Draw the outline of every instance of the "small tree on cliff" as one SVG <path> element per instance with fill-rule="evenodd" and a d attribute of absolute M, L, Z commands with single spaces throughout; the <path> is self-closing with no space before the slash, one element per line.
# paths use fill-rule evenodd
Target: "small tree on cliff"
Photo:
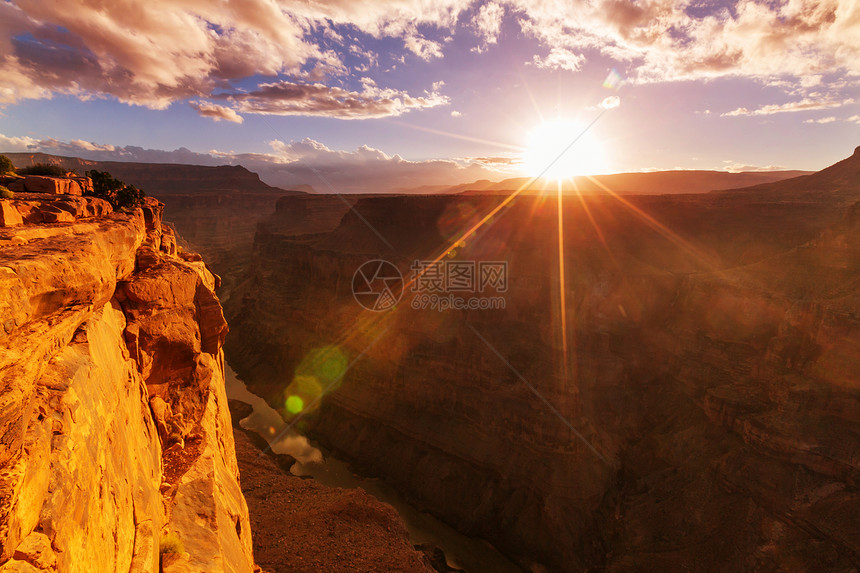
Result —
<path fill-rule="evenodd" d="M 34 175 L 54 177 L 62 178 L 67 176 L 67 170 L 58 165 L 45 164 L 41 163 L 36 163 L 36 164 L 18 169 L 17 172 L 20 175 Z"/>
<path fill-rule="evenodd" d="M 12 162 L 8 157 L 4 155 L 0 155 L 0 175 L 9 174 L 14 174 L 15 170 L 14 166 Z"/>
<path fill-rule="evenodd" d="M 128 185 L 121 181 L 113 177 L 110 173 L 92 170 L 85 173 L 92 180 L 93 186 L 93 191 L 87 194 L 104 199 L 111 203 L 115 209 L 128 208 L 132 208 L 141 205 L 146 193 L 132 185 Z"/>

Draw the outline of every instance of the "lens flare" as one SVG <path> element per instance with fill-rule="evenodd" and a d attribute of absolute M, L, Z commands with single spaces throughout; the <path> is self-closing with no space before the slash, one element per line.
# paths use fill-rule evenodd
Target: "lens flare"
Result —
<path fill-rule="evenodd" d="M 288 412 L 293 415 L 303 414 L 314 411 L 325 394 L 338 388 L 348 365 L 347 355 L 338 346 L 332 345 L 310 351 L 300 363 L 296 369 L 294 377 L 284 392 L 286 398 L 285 407 Z"/>
<path fill-rule="evenodd" d="M 292 395 L 288 397 L 286 403 L 286 407 L 289 412 L 293 414 L 298 414 L 302 412 L 304 408 L 304 400 L 300 396 Z"/>

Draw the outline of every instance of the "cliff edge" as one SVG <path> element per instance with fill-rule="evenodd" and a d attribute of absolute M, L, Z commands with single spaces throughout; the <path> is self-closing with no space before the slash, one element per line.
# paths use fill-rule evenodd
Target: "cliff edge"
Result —
<path fill-rule="evenodd" d="M 215 290 L 219 282 L 197 255 L 178 251 L 173 230 L 162 225 L 163 204 L 150 198 L 140 209 L 115 214 L 105 202 L 88 197 L 26 193 L 0 202 L 0 389 L 0 572 L 21 571 L 91 572 L 250 572 L 255 570 L 248 510 L 241 489 L 224 383 L 222 346 L 227 328 Z"/>

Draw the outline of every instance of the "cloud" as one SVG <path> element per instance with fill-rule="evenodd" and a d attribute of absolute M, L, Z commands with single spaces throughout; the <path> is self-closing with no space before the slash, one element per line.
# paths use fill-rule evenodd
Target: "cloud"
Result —
<path fill-rule="evenodd" d="M 18 137 L 10 137 L 0 134 L 0 149 L 9 152 L 25 152 L 38 150 L 39 140 L 29 137 L 24 136 Z"/>
<path fill-rule="evenodd" d="M 758 166 L 739 163 L 731 160 L 723 161 L 724 165 L 724 170 L 731 173 L 750 172 L 758 172 L 781 171 L 787 170 L 787 168 L 783 166 Z"/>
<path fill-rule="evenodd" d="M 579 54 L 565 48 L 553 47 L 546 56 L 533 55 L 532 63 L 541 68 L 569 70 L 573 72 L 578 71 L 586 59 L 583 54 Z"/>
<path fill-rule="evenodd" d="M 854 100 L 850 98 L 843 100 L 835 100 L 827 98 L 823 99 L 815 99 L 807 98 L 799 101 L 790 102 L 783 104 L 769 104 L 757 109 L 751 110 L 743 107 L 721 114 L 724 117 L 749 116 L 758 116 L 771 115 L 781 113 L 789 113 L 836 108 L 854 103 Z"/>
<path fill-rule="evenodd" d="M 833 116 L 817 119 L 808 119 L 803 122 L 805 123 L 809 123 L 824 124 L 836 122 L 837 118 Z"/>
<path fill-rule="evenodd" d="M 462 117 L 463 114 L 460 111 L 454 110 L 453 109 L 450 113 L 451 117 Z"/>
<path fill-rule="evenodd" d="M 248 78 L 264 77 L 262 85 L 301 81 L 314 85 L 356 74 L 347 65 L 353 44 L 364 44 L 367 37 L 400 41 L 404 49 L 427 61 L 445 57 L 444 43 L 463 28 L 481 37 L 477 52 L 500 41 L 501 24 L 506 17 L 528 37 L 536 40 L 535 53 L 522 56 L 538 67 L 576 72 L 599 56 L 613 58 L 632 83 L 679 81 L 731 77 L 756 78 L 766 83 L 785 82 L 806 94 L 824 82 L 847 81 L 846 89 L 856 88 L 860 69 L 860 4 L 855 0 L 731 0 L 726 4 L 688 0 L 538 0 L 333 0 L 324 2 L 256 0 L 212 2 L 162 0 L 102 2 L 91 0 L 7 0 L 0 4 L 0 104 L 64 93 L 77 97 L 112 97 L 126 103 L 163 110 L 175 101 L 204 101 Z M 356 90 L 335 80 L 329 89 Z M 374 57 L 356 65 L 356 69 L 373 65 Z"/>
<path fill-rule="evenodd" d="M 284 115 L 325 116 L 346 119 L 364 119 L 377 117 L 396 116 L 412 110 L 435 107 L 449 104 L 449 99 L 435 91 L 429 92 L 422 96 L 413 96 L 404 91 L 380 88 L 371 80 L 364 78 L 362 91 L 351 91 L 336 87 L 331 87 L 321 84 L 300 84 L 284 80 L 277 82 L 260 84 L 259 89 L 246 93 L 233 93 L 225 97 L 242 112 L 247 113 L 274 115 Z"/>
<path fill-rule="evenodd" d="M 497 156 L 487 156 L 483 157 L 471 157 L 463 158 L 462 161 L 468 164 L 473 164 L 482 166 L 492 171 L 508 176 L 512 173 L 519 174 L 518 168 L 522 166 L 523 161 L 521 157 Z"/>
<path fill-rule="evenodd" d="M 599 53 L 625 63 L 632 81 L 640 83 L 704 79 L 720 77 L 792 78 L 810 88 L 824 71 L 860 74 L 860 58 L 855 57 L 860 45 L 860 8 L 855 0 L 793 0 L 766 3 L 755 0 L 736 0 L 728 4 L 663 0 L 636 2 L 625 0 L 573 0 L 569 2 L 532 2 L 528 0 L 510 0 L 525 32 L 560 53 L 579 54 Z M 555 66 L 575 69 L 564 58 L 555 58 Z"/>
<path fill-rule="evenodd" d="M 489 158 L 413 161 L 365 145 L 351 151 L 335 150 L 313 139 L 288 142 L 276 140 L 270 142 L 271 153 L 241 153 L 213 150 L 207 153 L 199 153 L 183 148 L 170 151 L 128 146 L 123 147 L 79 140 L 63 141 L 51 138 L 42 140 L 26 137 L 10 137 L 0 134 L 0 151 L 42 152 L 102 161 L 123 161 L 207 165 L 239 164 L 259 174 L 262 180 L 271 185 L 285 188 L 308 183 L 322 192 L 352 193 L 359 192 L 384 192 L 427 185 L 452 185 L 471 182 L 480 179 L 493 179 L 505 172 L 507 158 L 496 162 Z M 151 190 L 152 194 L 157 195 L 157 190 Z"/>
<path fill-rule="evenodd" d="M 277 79 L 306 77 L 312 82 L 322 81 L 326 76 L 347 74 L 342 55 L 322 46 L 323 40 L 336 43 L 343 36 L 331 26 L 353 27 L 370 36 L 399 38 L 417 56 L 427 59 L 442 57 L 441 44 L 418 33 L 418 27 L 424 24 L 452 28 L 467 5 L 463 0 L 408 0 L 307 3 L 302 0 L 244 0 L 240 2 L 205 2 L 161 0 L 142 2 L 94 2 L 90 0 L 13 0 L 0 3 L 0 105 L 31 98 L 45 98 L 58 93 L 81 97 L 110 96 L 126 103 L 162 110 L 175 101 L 211 97 L 218 89 L 244 78 L 263 76 Z M 314 32 L 319 29 L 331 30 L 326 34 Z"/>
<path fill-rule="evenodd" d="M 208 102 L 201 101 L 190 102 L 191 107 L 198 111 L 201 116 L 210 117 L 216 121 L 223 120 L 240 124 L 244 121 L 243 117 L 238 114 L 231 108 Z"/>
<path fill-rule="evenodd" d="M 357 192 L 383 192 L 429 185 L 443 185 L 471 182 L 477 179 L 499 177 L 500 171 L 487 168 L 486 164 L 476 161 L 432 160 L 422 161 L 409 161 L 398 155 L 390 155 L 378 149 L 362 146 L 353 151 L 333 150 L 315 140 L 305 139 L 298 142 L 287 143 L 277 140 L 269 143 L 275 152 L 269 165 L 256 165 L 262 177 L 266 182 L 283 186 L 307 183 L 322 192 L 352 193 Z"/>
<path fill-rule="evenodd" d="M 503 7 L 495 2 L 490 2 L 480 7 L 473 20 L 473 25 L 481 41 L 480 45 L 473 49 L 473 51 L 480 53 L 486 50 L 488 46 L 497 43 L 500 32 L 503 17 L 505 12 Z"/>
<path fill-rule="evenodd" d="M 427 39 L 418 35 L 413 35 L 405 38 L 404 44 L 406 48 L 425 61 L 429 61 L 435 58 L 443 58 L 442 46 L 441 43 Z"/>
<path fill-rule="evenodd" d="M 604 99 L 599 105 L 599 107 L 605 110 L 613 109 L 619 107 L 621 102 L 620 97 L 616 96 L 609 96 Z"/>

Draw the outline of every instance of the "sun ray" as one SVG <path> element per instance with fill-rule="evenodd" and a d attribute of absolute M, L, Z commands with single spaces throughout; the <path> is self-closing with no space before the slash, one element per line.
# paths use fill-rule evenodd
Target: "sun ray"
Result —
<path fill-rule="evenodd" d="M 413 124 L 399 120 L 385 119 L 386 122 L 433 134 L 471 142 L 491 145 L 510 150 L 522 153 L 525 148 L 521 146 L 490 140 L 468 136 L 456 133 Z"/>
<path fill-rule="evenodd" d="M 637 306 L 635 310 L 637 317 L 640 311 L 641 303 L 635 291 L 630 284 L 626 273 L 621 266 L 614 254 L 607 240 L 603 231 L 599 225 L 579 188 L 575 179 L 570 178 L 575 192 L 592 227 L 595 231 L 602 246 L 613 265 L 618 272 L 626 291 Z"/>
<path fill-rule="evenodd" d="M 464 242 L 473 235 L 484 225 L 509 204 L 525 190 L 529 188 L 536 178 L 533 178 L 523 184 L 514 192 L 509 195 L 498 205 L 491 210 L 479 221 L 457 238 L 436 257 L 431 261 L 430 265 L 426 266 L 418 273 L 409 280 L 404 287 L 405 289 L 413 284 L 420 278 L 433 266 L 446 257 L 459 245 Z"/>
<path fill-rule="evenodd" d="M 569 373 L 568 341 L 567 334 L 566 289 L 564 251 L 563 193 L 562 188 L 562 183 L 559 179 L 557 182 L 557 198 L 558 256 L 559 296 L 560 308 L 560 326 L 562 358 L 563 389 L 568 390 L 570 384 Z"/>
<path fill-rule="evenodd" d="M 695 261 L 707 270 L 722 275 L 724 271 L 717 261 L 713 260 L 713 257 L 707 255 L 656 219 L 611 189 L 595 178 L 590 176 L 585 176 L 591 181 L 609 194 L 665 238 L 688 253 Z"/>

